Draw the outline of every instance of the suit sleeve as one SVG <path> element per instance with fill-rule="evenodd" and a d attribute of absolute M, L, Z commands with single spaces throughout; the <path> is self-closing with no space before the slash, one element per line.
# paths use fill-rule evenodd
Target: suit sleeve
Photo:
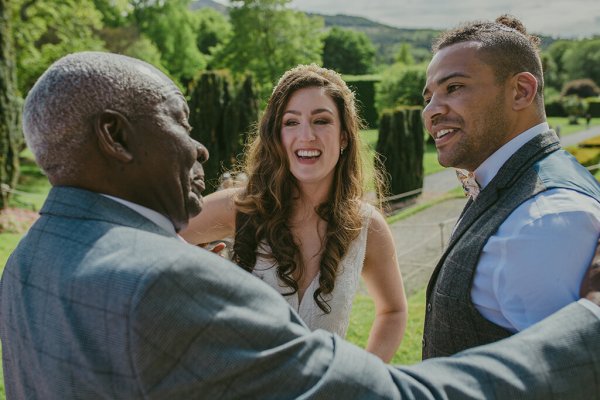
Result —
<path fill-rule="evenodd" d="M 408 368 L 401 368 L 404 372 L 412 376 L 421 384 L 429 388 L 433 398 L 456 399 L 558 399 L 570 400 L 600 399 L 600 320 L 588 309 L 579 303 L 572 303 L 547 319 L 507 339 L 461 352 L 452 357 L 432 359 Z"/>
<path fill-rule="evenodd" d="M 172 262 L 171 267 L 153 270 L 141 283 L 131 306 L 130 351 L 132 365 L 142 391 L 148 399 L 178 398 L 245 399 L 396 399 L 493 398 L 489 393 L 546 394 L 558 389 L 569 394 L 583 381 L 592 386 L 589 392 L 597 396 L 599 377 L 591 379 L 594 369 L 599 370 L 600 343 L 589 338 L 591 330 L 599 330 L 600 322 L 590 323 L 591 313 L 583 307 L 565 311 L 559 319 L 546 325 L 568 329 L 573 338 L 558 329 L 538 329 L 517 337 L 504 345 L 480 348 L 451 359 L 441 359 L 411 367 L 395 368 L 385 365 L 376 357 L 325 331 L 310 332 L 278 293 L 254 277 L 217 256 L 201 250 L 184 253 Z M 574 372 L 566 374 L 558 368 L 565 365 Z M 575 382 L 574 375 L 581 375 L 581 380 Z"/>

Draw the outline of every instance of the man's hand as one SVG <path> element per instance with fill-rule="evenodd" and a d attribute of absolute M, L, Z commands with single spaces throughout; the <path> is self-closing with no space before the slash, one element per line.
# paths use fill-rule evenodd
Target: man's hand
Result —
<path fill-rule="evenodd" d="M 580 289 L 580 296 L 589 300 L 600 306 L 600 239 L 590 266 L 583 279 Z"/>

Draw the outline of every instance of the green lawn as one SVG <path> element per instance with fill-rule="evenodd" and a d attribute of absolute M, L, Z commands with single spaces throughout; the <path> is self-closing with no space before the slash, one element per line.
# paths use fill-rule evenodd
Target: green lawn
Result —
<path fill-rule="evenodd" d="M 569 125 L 568 118 L 564 117 L 548 117 L 547 119 L 549 124 L 552 129 L 556 129 L 557 126 L 560 126 L 560 136 L 566 136 L 586 129 L 585 121 L 584 117 L 579 119 L 579 124 L 575 125 Z M 595 126 L 600 125 L 600 118 L 592 118 L 591 121 L 590 126 Z"/>
<path fill-rule="evenodd" d="M 361 131 L 361 138 L 363 142 L 364 149 L 367 153 L 362 155 L 365 161 L 365 169 L 367 178 L 372 176 L 373 160 L 378 137 L 378 131 L 375 129 L 370 129 Z M 427 175 L 440 171 L 444 169 L 437 161 L 437 152 L 434 144 L 426 144 L 424 155 L 424 173 Z M 366 180 L 369 182 L 370 178 Z"/>
<path fill-rule="evenodd" d="M 425 311 L 425 288 L 408 298 L 409 317 L 407 326 L 403 340 L 399 348 L 391 362 L 393 364 L 413 364 L 419 362 L 421 359 L 422 335 Z M 368 336 L 375 314 L 374 304 L 371 298 L 366 295 L 358 294 L 355 299 L 353 304 L 347 336 L 347 340 L 357 345 L 362 348 L 366 347 Z"/>

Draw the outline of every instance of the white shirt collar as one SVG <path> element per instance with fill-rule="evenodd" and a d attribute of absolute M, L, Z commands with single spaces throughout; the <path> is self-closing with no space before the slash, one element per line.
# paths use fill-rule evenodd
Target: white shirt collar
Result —
<path fill-rule="evenodd" d="M 547 122 L 543 122 L 521 133 L 500 148 L 484 161 L 474 172 L 475 178 L 483 190 L 491 181 L 505 162 L 519 149 L 526 143 L 536 136 L 549 130 L 549 126 Z"/>
<path fill-rule="evenodd" d="M 161 214 L 156 211 L 132 202 L 106 194 L 100 194 L 103 196 L 111 199 L 124 205 L 145 217 L 153 222 L 157 225 L 169 232 L 173 233 L 173 235 L 176 235 L 175 227 L 169 219 L 165 216 Z"/>

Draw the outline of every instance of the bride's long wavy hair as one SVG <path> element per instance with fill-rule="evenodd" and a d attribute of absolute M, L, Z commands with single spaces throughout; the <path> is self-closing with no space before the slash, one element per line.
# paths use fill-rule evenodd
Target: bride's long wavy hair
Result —
<path fill-rule="evenodd" d="M 240 194 L 236 200 L 237 210 L 233 260 L 246 270 L 253 271 L 258 253 L 273 260 L 277 265 L 277 275 L 291 290 L 288 295 L 298 292 L 298 282 L 293 276 L 302 276 L 303 268 L 299 249 L 289 228 L 288 222 L 292 214 L 293 194 L 298 189 L 296 180 L 290 171 L 289 161 L 281 141 L 281 133 L 283 114 L 290 98 L 298 89 L 316 87 L 323 88 L 325 92 L 335 103 L 341 120 L 341 134 L 347 139 L 347 144 L 335 168 L 333 183 L 328 200 L 317 207 L 315 211 L 327 224 L 320 266 L 319 288 L 313 294 L 314 301 L 326 314 L 331 311 L 327 302 L 328 296 L 333 290 L 340 263 L 347 251 L 350 244 L 358 235 L 362 226 L 361 205 L 363 194 L 363 167 L 360 155 L 361 145 L 359 133 L 361 125 L 357 112 L 353 93 L 337 72 L 313 65 L 299 65 L 283 75 L 274 89 L 263 114 L 245 152 L 244 169 L 248 176 L 247 189 Z M 264 254 L 258 246 L 264 241 L 270 248 L 270 254 Z"/>

